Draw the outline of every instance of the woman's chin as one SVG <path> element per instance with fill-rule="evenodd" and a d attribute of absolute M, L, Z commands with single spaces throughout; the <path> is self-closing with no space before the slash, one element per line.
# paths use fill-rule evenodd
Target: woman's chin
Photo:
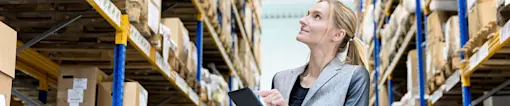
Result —
<path fill-rule="evenodd" d="M 305 43 L 307 42 L 307 38 L 306 35 L 299 34 L 296 38 L 297 41 Z"/>

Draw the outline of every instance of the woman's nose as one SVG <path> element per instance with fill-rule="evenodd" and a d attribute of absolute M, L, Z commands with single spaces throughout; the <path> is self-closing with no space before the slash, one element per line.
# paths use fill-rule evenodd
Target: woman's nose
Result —
<path fill-rule="evenodd" d="M 305 20 L 307 16 L 303 17 L 299 20 L 299 23 L 302 25 L 300 26 L 305 26 L 306 25 Z"/>

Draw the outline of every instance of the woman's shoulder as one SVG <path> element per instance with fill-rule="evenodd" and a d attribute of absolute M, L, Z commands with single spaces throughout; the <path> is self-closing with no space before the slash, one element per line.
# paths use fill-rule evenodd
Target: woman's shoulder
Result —
<path fill-rule="evenodd" d="M 364 81 L 368 81 L 369 79 L 369 73 L 363 66 L 359 65 L 354 65 L 346 64 L 344 67 L 344 69 L 346 69 L 350 71 L 354 71 L 352 73 L 351 82 Z"/>

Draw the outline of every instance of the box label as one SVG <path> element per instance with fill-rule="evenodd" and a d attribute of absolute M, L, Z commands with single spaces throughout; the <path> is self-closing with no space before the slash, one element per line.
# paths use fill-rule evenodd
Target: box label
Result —
<path fill-rule="evenodd" d="M 0 94 L 0 106 L 6 106 L 6 99 L 4 95 L 2 94 Z"/>
<path fill-rule="evenodd" d="M 149 56 L 150 52 L 151 45 L 150 44 L 140 33 L 134 26 L 131 26 L 130 31 L 130 37 L 128 37 L 132 40 L 136 47 L 137 47 L 147 56 Z"/>
<path fill-rule="evenodd" d="M 151 30 L 156 33 L 159 33 L 160 17 L 161 12 L 160 9 L 159 9 L 152 3 L 148 3 L 148 25 Z"/>
<path fill-rule="evenodd" d="M 86 90 L 87 88 L 87 78 L 74 78 L 73 81 L 73 89 L 79 89 Z"/>
<path fill-rule="evenodd" d="M 168 61 L 169 55 L 169 51 L 171 43 L 170 40 L 171 40 L 170 36 L 170 32 L 171 33 L 169 28 L 166 27 L 162 24 L 160 24 L 160 29 L 159 31 L 161 35 L 162 33 L 163 41 L 163 55 L 164 61 Z"/>
<path fill-rule="evenodd" d="M 147 106 L 148 97 L 147 99 L 148 94 L 146 90 L 142 88 L 141 87 L 140 94 L 139 100 L 140 98 L 139 106 Z"/>
<path fill-rule="evenodd" d="M 94 3 L 95 5 L 96 3 L 99 8 L 96 8 L 96 11 L 102 11 L 104 12 L 106 16 L 102 16 L 108 19 L 111 19 L 113 25 L 112 26 L 120 27 L 120 19 L 121 13 L 119 9 L 109 0 L 88 0 L 90 4 Z"/>
<path fill-rule="evenodd" d="M 467 3 L 467 5 L 468 9 L 466 10 L 470 10 L 472 8 L 474 8 L 472 7 L 476 4 L 476 0 L 468 0 Z"/>
<path fill-rule="evenodd" d="M 510 21 L 508 21 L 500 30 L 500 42 L 501 44 L 505 42 L 510 36 L 510 31 L 509 33 L 510 29 Z M 509 3 L 509 0 L 507 0 L 506 4 L 507 3 Z"/>
<path fill-rule="evenodd" d="M 68 103 L 82 103 L 83 101 L 83 95 L 84 97 L 83 89 L 68 89 L 68 100 L 67 98 Z"/>

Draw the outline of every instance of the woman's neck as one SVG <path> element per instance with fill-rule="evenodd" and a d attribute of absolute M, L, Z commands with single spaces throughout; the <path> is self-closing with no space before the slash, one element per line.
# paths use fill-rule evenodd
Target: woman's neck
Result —
<path fill-rule="evenodd" d="M 337 53 L 332 50 L 328 49 L 311 49 L 311 52 L 309 62 L 304 74 L 304 76 L 317 78 L 320 74 L 322 71 L 322 69 L 326 67 L 329 62 L 333 60 L 335 58 L 336 54 Z"/>

